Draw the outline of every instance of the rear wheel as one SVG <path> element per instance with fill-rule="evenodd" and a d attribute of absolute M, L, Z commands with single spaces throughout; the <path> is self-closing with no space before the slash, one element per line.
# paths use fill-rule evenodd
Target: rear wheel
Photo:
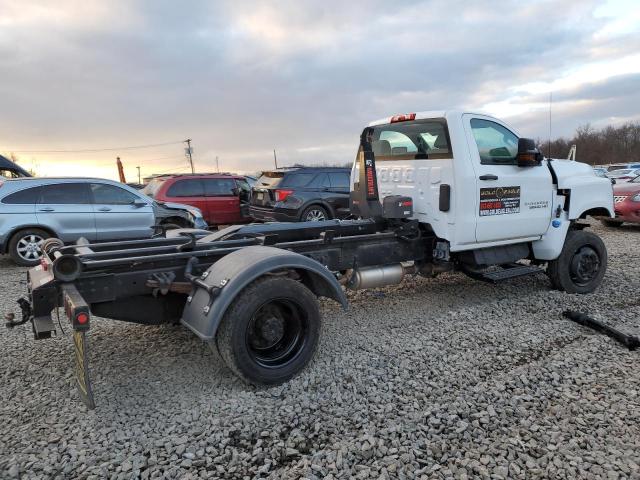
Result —
<path fill-rule="evenodd" d="M 15 263 L 24 266 L 33 266 L 38 264 L 42 255 L 42 243 L 51 236 L 45 231 L 35 228 L 30 228 L 19 231 L 13 235 L 9 243 L 8 252 Z"/>
<path fill-rule="evenodd" d="M 247 383 L 262 385 L 273 385 L 282 383 L 290 379 L 305 367 L 313 357 L 318 343 L 320 331 L 320 314 L 317 300 L 314 294 L 302 284 L 290 278 L 267 276 L 257 280 L 244 289 L 236 298 L 222 320 L 216 336 L 216 342 L 219 353 L 231 370 Z"/>
<path fill-rule="evenodd" d="M 601 223 L 605 226 L 610 227 L 618 227 L 622 226 L 623 222 L 618 220 L 605 219 L 601 219 Z"/>
<path fill-rule="evenodd" d="M 326 209 L 320 206 L 313 205 L 305 209 L 301 217 L 302 221 L 321 221 L 328 220 L 331 218 Z"/>
<path fill-rule="evenodd" d="M 557 259 L 549 262 L 547 270 L 548 275 L 554 288 L 569 293 L 592 293 L 600 284 L 605 274 L 607 265 L 607 252 L 603 241 L 594 233 L 581 230 L 569 230 L 561 254 Z"/>

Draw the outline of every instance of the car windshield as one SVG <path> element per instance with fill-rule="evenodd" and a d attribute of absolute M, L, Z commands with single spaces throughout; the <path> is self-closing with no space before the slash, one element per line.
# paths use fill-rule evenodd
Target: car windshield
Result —
<path fill-rule="evenodd" d="M 632 183 L 640 183 L 640 175 L 638 176 L 637 176 L 631 180 L 629 181 Z"/>

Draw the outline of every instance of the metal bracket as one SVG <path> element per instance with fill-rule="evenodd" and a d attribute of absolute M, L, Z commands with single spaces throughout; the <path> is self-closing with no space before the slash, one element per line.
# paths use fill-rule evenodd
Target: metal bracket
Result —
<path fill-rule="evenodd" d="M 434 259 L 445 261 L 450 261 L 450 257 L 449 242 L 437 242 L 434 250 L 433 251 L 433 255 Z"/>
<path fill-rule="evenodd" d="M 419 224 L 418 220 L 410 220 L 412 221 L 402 223 L 401 225 L 394 230 L 395 235 L 399 238 L 403 240 L 408 241 L 414 239 L 420 235 Z"/>
<path fill-rule="evenodd" d="M 185 237 L 189 237 L 190 240 L 189 243 L 184 244 L 176 246 L 176 250 L 179 252 L 185 251 L 189 251 L 195 249 L 196 245 L 196 237 L 193 233 L 187 232 L 180 232 L 180 236 Z"/>
<path fill-rule="evenodd" d="M 152 289 L 152 295 L 157 298 L 158 292 L 165 296 L 168 293 L 172 283 L 175 280 L 176 276 L 173 272 L 161 272 L 159 273 L 155 273 L 151 275 L 151 278 L 157 282 L 157 287 Z"/>
<path fill-rule="evenodd" d="M 331 229 L 325 231 L 320 233 L 320 237 L 323 241 L 324 244 L 327 245 L 331 244 L 336 235 L 336 231 Z"/>

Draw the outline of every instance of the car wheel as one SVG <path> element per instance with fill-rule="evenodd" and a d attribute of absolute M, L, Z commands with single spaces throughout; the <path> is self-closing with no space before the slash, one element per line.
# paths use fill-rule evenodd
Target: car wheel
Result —
<path fill-rule="evenodd" d="M 33 266 L 39 264 L 42 253 L 42 243 L 51 236 L 44 230 L 34 228 L 32 229 L 25 229 L 18 232 L 13 235 L 9 243 L 8 252 L 14 262 L 19 265 L 26 266 Z"/>
<path fill-rule="evenodd" d="M 600 284 L 605 274 L 607 265 L 607 251 L 603 242 L 595 233 L 579 230 L 569 230 L 560 257 L 548 263 L 547 273 L 554 288 L 569 293 L 592 293 Z"/>
<path fill-rule="evenodd" d="M 605 226 L 614 228 L 622 226 L 623 222 L 622 221 L 606 219 L 601 219 L 601 223 Z"/>
<path fill-rule="evenodd" d="M 313 205 L 305 209 L 301 217 L 302 221 L 322 221 L 327 220 L 331 218 L 325 208 L 318 206 Z"/>
<path fill-rule="evenodd" d="M 218 351 L 229 368 L 242 379 L 250 384 L 265 385 L 273 385 L 285 382 L 302 370 L 311 360 L 316 350 L 320 334 L 320 316 L 317 298 L 309 289 L 299 282 L 289 278 L 274 276 L 265 276 L 253 282 L 238 295 L 224 316 L 216 335 L 216 343 Z"/>

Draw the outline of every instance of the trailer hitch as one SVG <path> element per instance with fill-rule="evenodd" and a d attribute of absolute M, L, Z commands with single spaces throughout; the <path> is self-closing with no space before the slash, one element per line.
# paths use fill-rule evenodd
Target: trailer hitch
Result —
<path fill-rule="evenodd" d="M 640 338 L 632 335 L 626 334 L 604 323 L 594 319 L 580 312 L 567 310 L 563 312 L 563 316 L 583 326 L 589 327 L 614 339 L 625 346 L 631 351 L 636 350 L 640 345 Z"/>

